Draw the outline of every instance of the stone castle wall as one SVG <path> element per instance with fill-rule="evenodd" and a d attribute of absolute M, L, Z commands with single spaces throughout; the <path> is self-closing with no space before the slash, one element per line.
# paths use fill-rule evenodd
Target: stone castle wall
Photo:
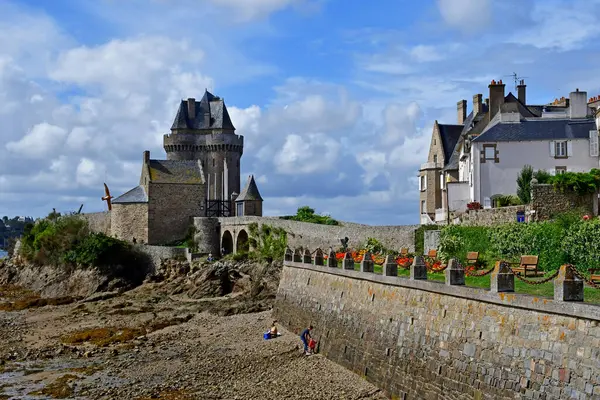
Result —
<path fill-rule="evenodd" d="M 340 239 L 347 236 L 349 240 L 349 247 L 356 248 L 362 247 L 368 238 L 375 238 L 388 248 L 396 250 L 407 247 L 414 252 L 414 232 L 418 225 L 392 226 L 373 226 L 344 222 L 339 226 L 334 226 L 308 223 L 281 219 L 276 217 L 257 217 L 245 216 L 243 217 L 223 217 L 218 219 L 221 225 L 221 239 L 225 231 L 229 231 L 235 240 L 241 230 L 247 230 L 249 224 L 255 222 L 285 229 L 288 233 L 288 246 L 293 247 L 303 246 L 312 249 L 319 247 L 325 249 L 332 247 L 336 249 L 341 246 Z"/>
<path fill-rule="evenodd" d="M 590 194 L 581 196 L 571 192 L 564 193 L 554 189 L 552 185 L 546 184 L 537 184 L 532 186 L 532 196 L 531 205 L 535 212 L 534 219 L 537 221 L 547 220 L 556 214 L 571 211 L 575 209 L 580 209 L 592 216 L 598 215 L 598 197 L 597 193 Z"/>
<path fill-rule="evenodd" d="M 138 243 L 148 243 L 148 203 L 121 203 L 112 205 L 111 218 L 111 235 L 121 240 L 132 241 L 134 237 Z"/>
<path fill-rule="evenodd" d="M 103 233 L 107 235 L 111 235 L 111 212 L 105 211 L 106 212 L 101 212 L 80 214 L 80 217 L 84 219 L 88 222 L 89 228 L 94 232 Z"/>
<path fill-rule="evenodd" d="M 202 254 L 206 254 L 210 253 L 215 254 L 220 254 L 220 227 L 218 218 L 208 217 L 198 217 L 193 219 L 193 223 L 196 230 L 194 237 L 194 240 L 198 247 L 197 252 Z"/>
<path fill-rule="evenodd" d="M 185 260 L 187 255 L 186 248 L 166 246 L 155 246 L 149 245 L 137 244 L 135 247 L 144 253 L 148 255 L 153 269 L 155 271 L 160 267 L 161 261 L 168 259 L 180 259 Z"/>
<path fill-rule="evenodd" d="M 566 302 L 511 293 L 497 294 L 481 289 L 445 285 L 441 283 L 378 275 L 285 261 L 274 311 L 275 318 L 290 331 L 298 333 L 310 324 L 314 324 L 313 336 L 319 341 L 319 351 L 330 359 L 364 377 L 397 399 L 501 399 L 532 398 L 536 399 L 593 398 L 600 396 L 600 306 Z"/>
<path fill-rule="evenodd" d="M 193 217 L 204 215 L 204 200 L 206 197 L 206 192 L 205 185 L 199 184 L 195 185 L 189 184 L 161 184 L 151 183 L 149 186 L 149 192 L 148 221 L 149 231 L 148 244 L 167 244 L 184 238 L 193 222 Z"/>

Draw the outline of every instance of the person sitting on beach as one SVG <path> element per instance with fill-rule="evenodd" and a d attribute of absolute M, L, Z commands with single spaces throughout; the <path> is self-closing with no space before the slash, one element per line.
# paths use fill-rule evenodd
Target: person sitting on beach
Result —
<path fill-rule="evenodd" d="M 274 320 L 270 329 L 270 336 L 271 338 L 279 336 L 278 335 L 278 333 L 276 325 L 277 321 L 275 319 L 275 322 Z"/>
<path fill-rule="evenodd" d="M 312 337 L 310 333 L 314 327 L 311 325 L 301 333 L 300 337 L 304 345 L 304 351 L 306 355 L 309 355 L 309 341 Z"/>

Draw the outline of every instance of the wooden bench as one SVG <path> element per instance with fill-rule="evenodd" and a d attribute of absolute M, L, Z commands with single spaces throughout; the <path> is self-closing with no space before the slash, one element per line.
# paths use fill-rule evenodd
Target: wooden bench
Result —
<path fill-rule="evenodd" d="M 592 268 L 588 270 L 590 274 L 590 281 L 591 281 L 595 283 L 600 283 L 600 268 Z"/>
<path fill-rule="evenodd" d="M 479 268 L 480 264 L 481 264 L 479 258 L 479 252 L 467 252 L 467 257 L 466 255 L 467 262 L 467 266 L 474 266 L 477 268 Z"/>
<path fill-rule="evenodd" d="M 539 256 L 527 255 L 522 255 L 519 263 L 510 263 L 518 266 L 511 268 L 516 273 L 521 274 L 525 276 L 543 276 L 545 272 L 537 270 Z"/>

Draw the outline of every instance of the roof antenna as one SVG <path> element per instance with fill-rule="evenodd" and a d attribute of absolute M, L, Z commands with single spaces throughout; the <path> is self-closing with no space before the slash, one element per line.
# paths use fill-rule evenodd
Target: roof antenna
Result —
<path fill-rule="evenodd" d="M 519 85 L 519 81 L 525 78 L 529 78 L 525 76 L 517 76 L 519 75 L 515 72 L 513 72 L 513 73 L 509 75 L 505 75 L 504 77 L 512 77 L 514 81 L 514 88 L 516 92 L 517 90 L 517 86 Z"/>

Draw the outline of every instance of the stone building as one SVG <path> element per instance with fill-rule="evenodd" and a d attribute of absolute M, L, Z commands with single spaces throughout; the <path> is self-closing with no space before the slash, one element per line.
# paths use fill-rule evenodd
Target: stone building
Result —
<path fill-rule="evenodd" d="M 206 91 L 200 101 L 190 98 L 181 102 L 169 134 L 164 135 L 163 141 L 168 160 L 151 159 L 149 150 L 144 153 L 139 185 L 112 201 L 111 222 L 111 232 L 116 238 L 150 244 L 169 244 L 184 238 L 193 224 L 193 218 L 205 218 L 206 230 L 206 248 L 214 248 L 212 231 L 216 229 L 216 218 L 235 216 L 234 200 L 241 215 L 262 216 L 262 199 L 253 177 L 249 178 L 247 186 L 240 192 L 240 161 L 243 151 L 243 136 L 235 135 L 235 129 L 223 100 Z"/>

